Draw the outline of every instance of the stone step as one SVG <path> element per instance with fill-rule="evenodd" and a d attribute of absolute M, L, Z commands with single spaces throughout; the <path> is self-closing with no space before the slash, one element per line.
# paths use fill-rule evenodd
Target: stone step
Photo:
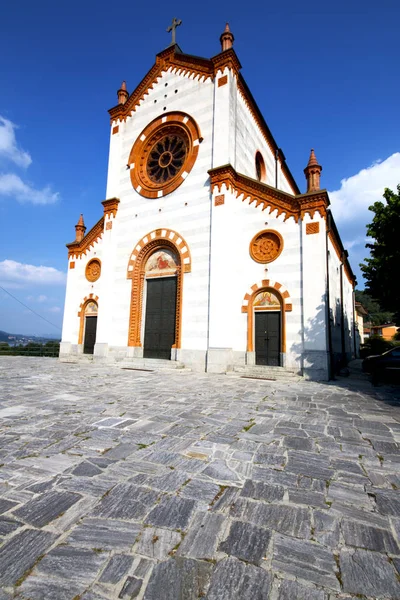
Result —
<path fill-rule="evenodd" d="M 143 358 L 126 358 L 117 365 L 122 369 L 129 369 L 158 370 L 174 370 L 187 372 L 192 370 L 187 368 L 181 363 L 177 361 L 159 359 Z"/>
<path fill-rule="evenodd" d="M 226 374 L 238 375 L 242 377 L 271 379 L 281 381 L 291 381 L 293 382 L 302 380 L 302 377 L 298 373 L 291 369 L 287 369 L 283 367 L 265 366 L 257 365 L 253 366 L 247 365 L 249 366 L 235 367 L 233 371 Z"/>

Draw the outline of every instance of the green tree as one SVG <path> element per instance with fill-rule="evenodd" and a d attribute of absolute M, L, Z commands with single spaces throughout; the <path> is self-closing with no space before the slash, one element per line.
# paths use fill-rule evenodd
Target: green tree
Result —
<path fill-rule="evenodd" d="M 372 221 L 367 227 L 367 235 L 375 241 L 366 245 L 370 250 L 370 256 L 360 266 L 366 281 L 366 290 L 373 298 L 377 300 L 383 309 L 395 313 L 394 318 L 396 322 L 400 323 L 400 284 L 399 277 L 400 255 L 400 183 L 397 187 L 397 194 L 386 187 L 383 196 L 387 203 L 376 202 L 368 208 L 375 214 Z"/>
<path fill-rule="evenodd" d="M 356 301 L 360 302 L 366 310 L 368 312 L 368 316 L 364 318 L 364 322 L 369 322 L 373 325 L 380 325 L 394 321 L 393 320 L 393 312 L 387 312 L 382 310 L 378 302 L 373 299 L 367 292 L 360 290 L 355 289 L 355 297 Z"/>

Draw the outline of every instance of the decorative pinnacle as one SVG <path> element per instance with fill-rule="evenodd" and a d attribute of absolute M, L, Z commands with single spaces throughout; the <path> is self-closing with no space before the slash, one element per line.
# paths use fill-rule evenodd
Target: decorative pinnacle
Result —
<path fill-rule="evenodd" d="M 221 50 L 224 51 L 232 48 L 233 46 L 234 37 L 230 29 L 229 24 L 230 23 L 226 23 L 225 29 L 223 33 L 221 34 L 220 38 L 221 46 Z"/>
<path fill-rule="evenodd" d="M 315 154 L 314 149 L 311 149 L 310 157 L 307 165 L 304 171 L 307 182 L 307 193 L 309 192 L 318 191 L 320 188 L 320 175 L 322 170 L 322 166 L 318 162 Z"/>
<path fill-rule="evenodd" d="M 78 221 L 77 226 L 81 226 L 85 227 L 84 223 L 83 214 L 80 214 L 79 220 Z"/>
<path fill-rule="evenodd" d="M 121 87 L 118 91 L 117 93 L 118 97 L 118 104 L 125 104 L 129 96 L 129 94 L 126 87 L 126 80 L 122 81 Z"/>
<path fill-rule="evenodd" d="M 79 218 L 78 222 L 75 227 L 76 233 L 76 241 L 79 242 L 84 238 L 85 234 L 86 228 L 84 224 L 83 214 L 81 214 Z"/>
<path fill-rule="evenodd" d="M 319 166 L 316 157 L 314 150 L 315 149 L 311 149 L 310 157 L 308 162 L 307 167 L 318 166 Z"/>

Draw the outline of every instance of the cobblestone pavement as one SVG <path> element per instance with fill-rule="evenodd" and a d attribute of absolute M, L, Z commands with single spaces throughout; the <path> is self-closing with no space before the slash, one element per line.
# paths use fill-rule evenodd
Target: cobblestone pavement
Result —
<path fill-rule="evenodd" d="M 6 357 L 0 359 L 0 471 L 0 599 L 81 600 L 121 599 L 168 600 L 324 600 L 359 598 L 400 599 L 400 405 L 393 389 L 354 382 L 327 385 L 303 382 L 286 383 L 173 371 L 149 372 L 85 364 L 62 364 L 53 359 Z"/>

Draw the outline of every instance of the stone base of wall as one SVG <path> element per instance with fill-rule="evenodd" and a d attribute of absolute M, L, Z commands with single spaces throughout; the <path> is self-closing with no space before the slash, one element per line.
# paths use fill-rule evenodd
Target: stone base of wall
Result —
<path fill-rule="evenodd" d="M 230 348 L 209 348 L 208 351 L 189 349 L 171 349 L 171 361 L 165 360 L 149 359 L 143 358 L 143 347 L 126 347 L 110 346 L 106 343 L 96 343 L 93 355 L 83 354 L 83 346 L 63 341 L 60 345 L 60 353 L 59 357 L 61 361 L 74 362 L 82 360 L 92 360 L 97 363 L 118 364 L 131 364 L 138 367 L 143 366 L 147 368 L 187 368 L 195 372 L 224 373 L 240 372 L 247 368 L 257 368 L 255 352 L 235 351 Z M 302 356 L 297 356 L 295 361 L 293 355 L 281 354 L 281 370 L 304 376 L 306 380 L 321 381 L 327 381 L 329 377 L 329 353 L 322 351 L 307 350 Z"/>

